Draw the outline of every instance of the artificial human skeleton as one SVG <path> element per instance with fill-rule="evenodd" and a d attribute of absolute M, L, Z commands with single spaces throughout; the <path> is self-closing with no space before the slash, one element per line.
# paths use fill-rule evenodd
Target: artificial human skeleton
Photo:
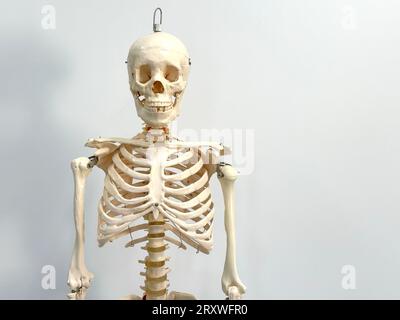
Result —
<path fill-rule="evenodd" d="M 93 156 L 77 158 L 71 162 L 75 182 L 74 209 L 76 236 L 68 280 L 71 291 L 69 299 L 84 299 L 93 276 L 86 267 L 84 256 L 84 195 L 86 179 L 95 165 L 105 172 L 104 190 L 98 206 L 98 242 L 99 246 L 124 236 L 129 236 L 131 240 L 125 246 L 130 247 L 143 242 L 142 248 L 147 252 L 146 258 L 138 261 L 144 264 L 144 275 L 143 297 L 132 295 L 126 299 L 194 299 L 193 295 L 168 290 L 167 274 L 170 270 L 165 266 L 169 258 L 165 254 L 169 243 L 185 249 L 187 244 L 206 255 L 212 250 L 214 209 L 209 186 L 210 177 L 216 172 L 223 191 L 225 210 L 225 228 L 227 236 L 227 249 L 222 281 L 222 289 L 229 299 L 240 299 L 245 292 L 245 287 L 239 278 L 236 265 L 234 215 L 234 182 L 237 176 L 236 170 L 231 166 L 219 161 L 219 157 L 230 152 L 223 145 L 211 142 L 184 142 L 169 135 L 169 124 L 179 115 L 181 99 L 186 86 L 190 65 L 189 55 L 182 42 L 170 34 L 157 30 L 153 34 L 140 38 L 131 46 L 127 60 L 130 88 L 134 98 L 138 116 L 146 123 L 143 131 L 131 139 L 119 138 L 106 138 L 90 139 L 85 145 L 97 149 Z M 146 231 L 146 236 L 134 237 L 136 231 Z"/>

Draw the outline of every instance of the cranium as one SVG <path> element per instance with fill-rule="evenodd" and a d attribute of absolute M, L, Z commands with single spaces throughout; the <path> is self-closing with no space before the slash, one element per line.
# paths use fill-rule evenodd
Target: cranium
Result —
<path fill-rule="evenodd" d="M 156 32 L 147 36 L 138 39 L 130 48 L 127 61 L 128 66 L 130 89 L 134 97 L 138 116 L 148 125 L 152 127 L 165 127 L 179 115 L 181 99 L 185 89 L 189 72 L 189 56 L 186 48 L 180 40 L 170 34 L 162 32 Z"/>

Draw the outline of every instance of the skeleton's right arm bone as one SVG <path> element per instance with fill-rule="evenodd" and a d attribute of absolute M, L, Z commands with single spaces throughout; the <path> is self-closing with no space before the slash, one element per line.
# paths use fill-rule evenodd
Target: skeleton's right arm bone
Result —
<path fill-rule="evenodd" d="M 90 283 L 94 276 L 86 267 L 84 253 L 85 230 L 84 219 L 84 195 L 86 179 L 96 162 L 97 158 L 93 157 L 90 158 L 83 157 L 75 159 L 71 163 L 71 167 L 73 172 L 75 188 L 74 195 L 74 218 L 76 235 L 71 264 L 69 269 L 68 284 L 72 292 L 68 295 L 69 299 L 85 299 L 86 291 L 89 287 Z"/>

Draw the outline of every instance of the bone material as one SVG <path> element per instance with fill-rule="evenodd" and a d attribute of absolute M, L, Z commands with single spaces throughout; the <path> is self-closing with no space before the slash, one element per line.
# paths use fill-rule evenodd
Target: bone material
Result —
<path fill-rule="evenodd" d="M 204 164 L 198 148 L 170 148 L 164 139 L 156 145 L 151 145 L 147 148 L 122 144 L 115 151 L 106 173 L 103 195 L 99 203 L 99 215 L 98 238 L 99 244 L 103 245 L 108 241 L 116 239 L 123 235 L 140 230 L 132 224 L 140 218 L 146 218 L 151 214 L 155 220 L 161 214 L 167 221 L 167 230 L 171 230 L 188 244 L 196 249 L 208 253 L 212 247 L 212 239 L 211 235 L 214 213 L 214 208 L 211 196 L 208 173 L 204 168 Z M 128 246 L 139 243 L 137 239 L 130 242 Z M 150 137 L 147 133 L 146 139 Z"/>
<path fill-rule="evenodd" d="M 187 49 L 181 41 L 172 35 L 164 32 L 158 32 L 143 37 L 137 40 L 130 48 L 127 60 L 127 64 L 129 76 L 130 88 L 135 100 L 137 114 L 144 122 L 153 127 L 165 127 L 179 115 L 181 101 L 186 85 L 189 72 L 189 55 Z"/>
<path fill-rule="evenodd" d="M 74 195 L 74 215 L 76 235 L 71 264 L 68 277 L 68 285 L 70 286 L 71 292 L 68 296 L 69 299 L 84 299 L 86 295 L 86 289 L 90 287 L 90 283 L 94 276 L 86 267 L 84 253 L 85 232 L 84 223 L 84 194 L 86 179 L 92 169 L 89 167 L 90 159 L 82 157 L 72 161 L 71 166 L 73 172 L 75 188 Z"/>
<path fill-rule="evenodd" d="M 224 293 L 232 300 L 239 299 L 245 292 L 246 288 L 239 278 L 236 263 L 236 243 L 235 239 L 234 198 L 234 183 L 237 177 L 237 172 L 231 165 L 219 165 L 219 179 L 224 196 L 225 212 L 225 227 L 227 239 L 226 254 L 224 269 L 221 281 Z"/>
<path fill-rule="evenodd" d="M 189 70 L 189 58 L 187 50 L 181 41 L 168 33 L 158 32 L 139 39 L 130 48 L 127 61 L 130 87 L 135 103 L 138 116 L 146 123 L 143 131 L 132 138 L 104 138 L 90 139 L 85 145 L 96 149 L 91 161 L 87 158 L 78 158 L 72 162 L 75 182 L 75 194 L 74 205 L 76 233 L 75 245 L 69 275 L 69 283 L 72 292 L 68 295 L 72 299 L 84 299 L 93 276 L 87 269 L 84 260 L 84 191 L 86 178 L 89 174 L 91 165 L 95 165 L 104 171 L 105 175 L 103 192 L 98 205 L 98 220 L 97 233 L 99 247 L 122 237 L 131 237 L 126 247 L 131 248 L 140 243 L 146 243 L 142 247 L 147 254 L 141 262 L 145 269 L 141 274 L 144 278 L 143 297 L 147 299 L 190 299 L 195 298 L 190 294 L 175 292 L 168 292 L 167 265 L 168 258 L 165 254 L 168 242 L 184 249 L 189 246 L 200 252 L 207 254 L 211 251 L 213 243 L 213 224 L 215 211 L 209 184 L 211 175 L 217 171 L 223 174 L 221 181 L 225 204 L 225 226 L 227 234 L 227 254 L 222 281 L 224 293 L 230 298 L 237 299 L 246 289 L 239 279 L 236 268 L 233 199 L 233 182 L 236 177 L 234 169 L 229 166 L 216 167 L 220 155 L 228 154 L 228 149 L 219 143 L 203 141 L 199 142 L 183 142 L 169 135 L 169 123 L 179 115 L 181 100 L 186 87 Z M 127 299 L 137 299 L 138 295 L 129 295 Z M 173 237 L 165 233 L 172 233 Z"/>
<path fill-rule="evenodd" d="M 147 236 L 147 242 L 144 250 L 147 252 L 147 256 L 144 261 L 138 261 L 145 265 L 145 272 L 140 274 L 145 276 L 144 286 L 140 287 L 143 289 L 146 300 L 165 300 L 167 297 L 167 289 L 168 283 L 167 276 L 168 270 L 166 266 L 167 257 L 165 255 L 166 246 L 165 237 L 164 222 L 161 216 L 155 217 L 149 214 L 148 219 L 149 226 Z"/>

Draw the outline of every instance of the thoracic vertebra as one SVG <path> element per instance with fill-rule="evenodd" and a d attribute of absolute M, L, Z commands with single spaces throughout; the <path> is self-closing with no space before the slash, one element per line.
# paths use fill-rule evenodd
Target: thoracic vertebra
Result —
<path fill-rule="evenodd" d="M 169 270 L 166 266 L 166 262 L 168 259 L 165 254 L 167 247 L 165 240 L 165 231 L 164 227 L 165 223 L 164 219 L 160 217 L 156 220 L 151 215 L 145 216 L 149 220 L 148 223 L 147 244 L 141 248 L 147 251 L 147 256 L 143 261 L 139 260 L 139 262 L 144 263 L 146 271 L 141 273 L 145 278 L 143 287 L 141 287 L 144 291 L 144 295 L 147 300 L 166 299 L 167 295 L 167 289 L 168 285 L 167 274 Z"/>

